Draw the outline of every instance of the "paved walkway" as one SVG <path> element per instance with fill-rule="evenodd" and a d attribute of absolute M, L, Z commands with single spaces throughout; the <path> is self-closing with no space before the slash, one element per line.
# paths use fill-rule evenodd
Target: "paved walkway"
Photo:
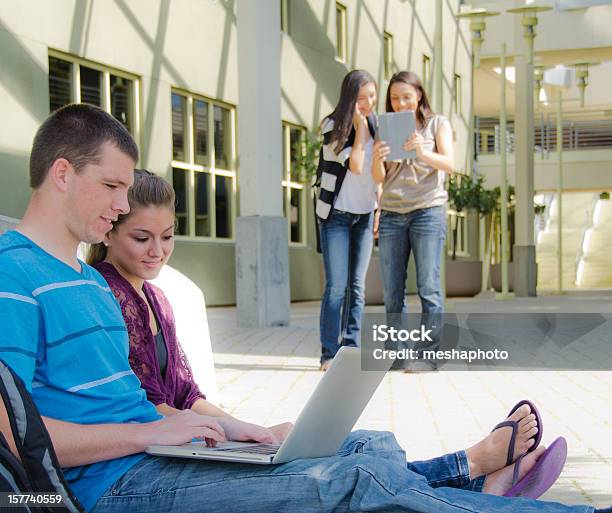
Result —
<path fill-rule="evenodd" d="M 562 476 L 544 498 L 572 504 L 612 505 L 612 372 L 540 371 L 508 372 L 491 371 L 487 372 L 443 372 L 420 374 L 389 373 L 355 427 L 393 431 L 411 459 L 425 459 L 444 453 L 466 448 L 488 432 L 519 399 L 530 398 L 538 404 L 544 419 L 543 444 L 549 443 L 558 435 L 567 438 L 569 449 L 568 460 Z M 260 329 L 237 328 L 235 308 L 208 308 L 208 314 L 222 405 L 236 417 L 263 424 L 271 424 L 294 419 L 321 377 L 318 367 L 318 322 L 319 302 L 292 304 L 291 327 Z M 454 312 L 612 312 L 612 293 L 595 293 L 497 301 L 491 296 L 468 300 L 449 300 L 446 310 Z M 369 313 L 383 312 L 382 307 L 367 307 Z M 419 310 L 415 298 L 410 299 L 412 311 Z"/>

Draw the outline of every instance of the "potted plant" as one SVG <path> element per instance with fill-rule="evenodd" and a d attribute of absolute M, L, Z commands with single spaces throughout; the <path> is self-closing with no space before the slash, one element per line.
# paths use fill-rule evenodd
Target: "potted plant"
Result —
<path fill-rule="evenodd" d="M 462 212 L 470 207 L 472 202 L 473 186 L 472 178 L 467 176 L 451 176 L 449 180 L 448 191 L 449 201 L 456 214 L 461 214 Z M 452 241 L 452 260 L 456 260 L 456 253 L 458 237 L 458 233 L 459 215 L 455 216 L 455 222 L 452 231 L 453 236 Z"/>
<path fill-rule="evenodd" d="M 451 259 L 446 261 L 446 293 L 448 297 L 459 296 L 473 296 L 481 291 L 482 281 L 482 263 L 479 259 L 472 257 L 457 257 L 458 225 L 459 219 L 456 215 L 454 224 L 451 228 L 453 233 L 452 242 L 452 252 Z M 494 210 L 495 200 L 493 191 L 485 189 L 483 183 L 485 179 L 481 176 L 477 177 L 461 176 L 452 176 L 449 181 L 448 192 L 450 205 L 458 214 L 465 211 L 474 211 L 480 216 L 487 216 Z"/>
<path fill-rule="evenodd" d="M 318 131 L 308 131 L 304 133 L 303 139 L 296 141 L 293 146 L 295 158 L 295 168 L 297 171 L 297 181 L 306 184 L 313 184 L 316 175 L 318 164 L 319 154 L 322 144 L 321 138 Z"/>

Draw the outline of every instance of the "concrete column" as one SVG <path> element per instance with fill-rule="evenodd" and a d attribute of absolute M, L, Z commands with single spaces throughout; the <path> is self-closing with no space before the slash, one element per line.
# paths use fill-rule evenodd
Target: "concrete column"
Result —
<path fill-rule="evenodd" d="M 525 55 L 515 57 L 516 80 L 515 137 L 515 172 L 516 182 L 515 186 L 516 194 L 514 263 L 514 287 L 515 295 L 519 297 L 535 296 L 537 279 L 536 274 L 536 261 L 534 237 L 534 210 L 533 206 L 534 186 L 534 144 L 533 65 L 528 63 Z"/>
<path fill-rule="evenodd" d="M 508 241 L 507 188 L 507 146 L 506 142 L 507 130 L 506 86 L 506 44 L 503 42 L 500 59 L 500 149 L 501 171 L 500 199 L 501 233 L 502 238 L 501 243 L 501 279 L 502 284 L 501 297 L 505 298 L 508 294 L 509 289 L 508 284 L 508 260 L 509 254 Z"/>
<path fill-rule="evenodd" d="M 288 239 L 288 225 L 282 209 L 282 190 L 280 181 L 282 165 L 282 144 L 280 102 L 280 5 L 278 0 L 237 0 L 238 67 L 239 75 L 238 131 L 240 215 L 236 223 L 236 292 L 238 325 L 256 327 L 284 325 L 289 324 L 290 306 Z"/>
<path fill-rule="evenodd" d="M 443 76 L 443 0 L 436 0 L 435 30 L 434 35 L 434 96 L 433 100 L 434 106 L 434 110 L 436 113 L 443 114 L 443 86 L 444 88 Z"/>
<path fill-rule="evenodd" d="M 557 199 L 557 218 L 558 220 L 557 227 L 557 293 L 561 294 L 563 291 L 563 200 L 562 196 L 563 192 L 563 135 L 562 112 L 562 88 L 559 88 L 557 95 L 557 138 L 556 142 L 557 148 L 557 166 L 558 176 Z"/>
<path fill-rule="evenodd" d="M 443 87 L 444 89 L 443 71 L 443 0 L 436 0 L 435 21 L 434 44 L 434 78 L 433 89 L 434 93 L 433 102 L 433 111 L 439 114 L 444 114 L 443 97 Z M 442 250 L 440 258 L 440 281 L 442 297 L 446 298 L 446 244 Z"/>

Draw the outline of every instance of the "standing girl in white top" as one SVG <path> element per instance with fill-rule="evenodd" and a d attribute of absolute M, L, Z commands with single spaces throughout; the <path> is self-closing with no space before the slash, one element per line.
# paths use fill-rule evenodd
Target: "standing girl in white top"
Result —
<path fill-rule="evenodd" d="M 325 371 L 341 345 L 358 346 L 360 341 L 361 318 L 365 301 L 365 277 L 369 262 L 373 243 L 373 221 L 377 188 L 372 176 L 371 168 L 376 119 L 373 112 L 377 99 L 377 89 L 373 78 L 367 71 L 355 70 L 347 74 L 342 83 L 339 102 L 333 112 L 324 119 L 321 125 L 324 139 L 318 169 L 319 194 L 316 207 L 325 272 L 325 287 L 320 316 L 320 335 L 322 348 L 321 367 Z"/>

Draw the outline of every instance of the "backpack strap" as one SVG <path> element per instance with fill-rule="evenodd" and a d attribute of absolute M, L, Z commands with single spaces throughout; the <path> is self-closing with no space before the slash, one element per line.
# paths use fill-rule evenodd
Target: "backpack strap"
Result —
<path fill-rule="evenodd" d="M 0 481 L 2 484 L 1 491 L 7 491 L 19 493 L 21 491 L 30 489 L 26 473 L 20 461 L 14 456 L 4 435 L 0 431 Z"/>
<path fill-rule="evenodd" d="M 55 492 L 62 495 L 64 502 L 64 507 L 54 507 L 53 512 L 58 513 L 83 513 L 85 510 L 69 487 L 64 477 L 52 445 L 51 439 L 34 402 L 21 379 L 0 358 L 0 395 L 5 405 L 16 447 L 32 491 L 47 492 Z"/>

